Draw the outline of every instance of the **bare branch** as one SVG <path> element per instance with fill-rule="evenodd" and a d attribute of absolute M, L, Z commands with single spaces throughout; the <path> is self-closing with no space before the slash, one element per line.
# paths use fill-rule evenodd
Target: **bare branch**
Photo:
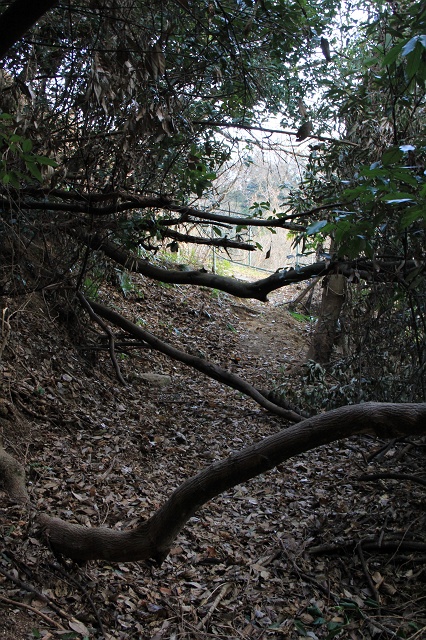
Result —
<path fill-rule="evenodd" d="M 293 422 L 299 422 L 302 418 L 295 412 L 276 405 L 265 397 L 261 392 L 239 376 L 228 371 L 215 364 L 210 363 L 204 359 L 181 351 L 164 342 L 149 332 L 131 322 L 115 311 L 97 302 L 92 300 L 87 301 L 94 313 L 126 331 L 134 337 L 144 342 L 154 349 L 197 370 L 214 379 L 241 392 L 255 400 L 258 404 L 274 414 Z"/>
<path fill-rule="evenodd" d="M 229 225 L 283 228 L 294 231 L 305 231 L 305 226 L 290 222 L 287 222 L 286 218 L 273 218 L 269 219 L 249 218 L 216 214 L 186 206 L 178 205 L 164 198 L 138 197 L 133 197 L 123 202 L 119 202 L 113 198 L 114 202 L 105 206 L 93 206 L 92 200 L 83 201 L 79 204 L 66 202 L 30 200 L 19 200 L 19 208 L 24 210 L 57 211 L 86 214 L 97 217 L 104 217 L 138 209 L 151 208 L 161 209 L 181 214 L 181 218 L 176 220 L 176 224 L 187 221 L 191 218 L 224 223 Z M 2 197 L 0 201 L 4 209 L 17 209 L 7 197 Z"/>
<path fill-rule="evenodd" d="M 151 264 L 148 260 L 142 259 L 130 254 L 113 243 L 99 235 L 90 235 L 74 230 L 69 234 L 93 249 L 102 251 L 108 257 L 128 270 L 162 282 L 203 286 L 217 289 L 241 298 L 251 298 L 266 302 L 268 293 L 287 285 L 305 280 L 318 275 L 325 275 L 331 267 L 324 262 L 315 263 L 297 270 L 293 269 L 278 271 L 263 279 L 251 283 L 210 273 L 203 269 L 199 270 L 187 271 L 170 270 Z"/>
<path fill-rule="evenodd" d="M 253 245 L 231 240 L 226 237 L 208 238 L 189 235 L 180 233 L 173 230 L 169 229 L 161 233 L 163 238 L 170 238 L 180 242 L 193 244 L 204 245 L 228 249 L 230 248 L 249 251 L 255 251 L 256 247 Z"/>
<path fill-rule="evenodd" d="M 298 136 L 299 132 L 289 130 L 275 129 L 245 124 L 232 123 L 228 123 L 225 121 L 201 120 L 193 120 L 191 123 L 205 127 L 234 128 L 247 130 L 250 131 L 257 131 L 267 133 L 272 133 L 291 136 Z M 323 141 L 328 141 L 339 144 L 349 145 L 354 147 L 358 147 L 358 144 L 347 140 L 341 140 L 327 136 L 313 135 L 311 134 L 307 137 Z"/>
<path fill-rule="evenodd" d="M 31 28 L 43 15 L 57 4 L 59 0 L 16 0 L 0 15 L 0 59 L 4 58 L 8 50 L 16 43 L 20 40 L 27 30 Z"/>
<path fill-rule="evenodd" d="M 426 403 L 417 404 L 365 403 L 360 405 L 346 406 L 305 420 L 240 451 L 221 461 L 216 462 L 185 482 L 173 492 L 168 501 L 147 521 L 140 524 L 134 529 L 125 531 L 103 528 L 88 528 L 45 515 L 38 516 L 44 537 L 56 552 L 77 560 L 102 559 L 117 562 L 133 561 L 154 558 L 160 563 L 167 556 L 172 542 L 191 516 L 204 504 L 221 493 L 260 474 L 267 472 L 291 457 L 329 443 L 360 434 L 369 434 L 382 438 L 389 438 L 405 435 L 423 435 L 426 431 Z"/>

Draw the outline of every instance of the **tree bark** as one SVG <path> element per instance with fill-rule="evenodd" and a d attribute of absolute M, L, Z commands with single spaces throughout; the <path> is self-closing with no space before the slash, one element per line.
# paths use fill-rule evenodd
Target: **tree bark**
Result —
<path fill-rule="evenodd" d="M 248 282 L 211 273 L 204 269 L 184 271 L 167 269 L 154 265 L 145 259 L 141 259 L 99 234 L 92 235 L 73 229 L 68 232 L 74 239 L 95 250 L 100 251 L 109 258 L 129 271 L 136 273 L 155 280 L 168 283 L 207 287 L 217 289 L 239 298 L 255 299 L 263 302 L 267 301 L 268 294 L 283 287 L 315 277 L 324 277 L 332 271 L 338 270 L 343 277 L 350 277 L 356 269 L 358 277 L 368 281 L 391 282 L 399 280 L 400 276 L 398 270 L 401 261 L 385 262 L 381 263 L 379 270 L 371 261 L 359 262 L 348 262 L 338 261 L 330 263 L 322 261 L 296 269 L 291 268 L 279 270 L 267 277 L 253 282 Z M 413 261 L 406 264 L 408 272 L 417 268 Z"/>
<path fill-rule="evenodd" d="M 176 284 L 185 284 L 218 289 L 237 297 L 255 299 L 266 302 L 269 293 L 284 286 L 327 273 L 328 267 L 325 262 L 316 263 L 297 270 L 293 269 L 278 271 L 265 278 L 251 283 L 232 278 L 210 273 L 203 269 L 199 270 L 182 271 L 165 269 L 152 264 L 147 260 L 139 258 L 122 249 L 112 242 L 97 235 L 89 235 L 73 230 L 70 234 L 94 250 L 102 251 L 106 256 L 129 271 L 140 274 L 158 281 Z"/>
<path fill-rule="evenodd" d="M 29 502 L 29 498 L 25 484 L 25 471 L 23 465 L 5 451 L 2 445 L 0 443 L 0 484 L 8 495 L 11 501 L 18 503 L 24 504 Z"/>
<path fill-rule="evenodd" d="M 384 439 L 410 435 L 422 435 L 426 433 L 426 403 L 416 404 L 365 403 L 361 405 L 343 407 L 305 420 L 236 453 L 224 460 L 216 462 L 195 476 L 187 480 L 174 491 L 168 501 L 148 520 L 131 530 L 120 531 L 104 528 L 90 528 L 65 522 L 58 518 L 53 518 L 44 514 L 38 517 L 44 538 L 55 552 L 76 560 L 104 559 L 113 562 L 125 562 L 153 558 L 160 562 L 167 556 L 173 540 L 191 516 L 204 504 L 221 493 L 233 487 L 273 468 L 289 458 L 331 442 L 359 434 L 372 434 Z"/>
<path fill-rule="evenodd" d="M 337 274 L 332 274 L 326 277 L 323 291 L 321 309 L 317 324 L 312 338 L 312 342 L 307 355 L 307 359 L 320 363 L 329 363 L 336 334 L 337 324 L 345 298 L 346 278 L 342 273 Z"/>
<path fill-rule="evenodd" d="M 15 0 L 0 16 L 0 59 L 4 58 L 8 50 L 16 43 L 20 40 L 27 30 L 31 28 L 43 15 L 57 4 L 59 0 Z"/>

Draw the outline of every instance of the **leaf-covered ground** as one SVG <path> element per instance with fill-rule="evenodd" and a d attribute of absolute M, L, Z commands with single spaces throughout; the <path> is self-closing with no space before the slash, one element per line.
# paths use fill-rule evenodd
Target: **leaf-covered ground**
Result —
<path fill-rule="evenodd" d="M 386 472 L 420 476 L 426 449 L 408 442 L 383 443 L 367 438 L 356 438 L 301 455 L 269 473 L 217 497 L 195 515 L 177 538 L 170 554 L 161 567 L 143 563 L 117 564 L 93 562 L 81 567 L 58 561 L 37 539 L 25 509 L 9 504 L 5 495 L 0 493 L 0 638 L 100 638 L 169 640 L 221 638 L 262 640 L 347 638 L 353 640 L 400 637 L 419 640 L 426 636 L 424 485 L 406 478 L 360 481 L 361 474 Z M 240 394 L 151 350 L 130 351 L 117 357 L 127 386 L 119 385 L 106 350 L 89 351 L 82 337 L 100 343 L 100 328 L 51 308 L 41 296 L 24 301 L 9 300 L 11 332 L 0 365 L 0 426 L 5 449 L 25 464 L 31 500 L 38 510 L 89 526 L 131 527 L 154 512 L 180 483 L 211 463 L 286 426 Z M 168 342 L 234 371 L 258 387 L 270 389 L 280 383 L 282 372 L 301 360 L 309 338 L 308 328 L 289 314 L 283 302 L 299 293 L 294 287 L 275 294 L 268 305 L 232 299 L 213 291 L 141 283 L 125 297 L 113 289 L 101 291 L 99 298 Z M 143 378 L 146 373 L 165 376 L 151 382 Z M 314 554 L 315 547 L 329 546 L 327 553 Z M 399 541 L 390 549 L 385 545 L 391 540 Z"/>

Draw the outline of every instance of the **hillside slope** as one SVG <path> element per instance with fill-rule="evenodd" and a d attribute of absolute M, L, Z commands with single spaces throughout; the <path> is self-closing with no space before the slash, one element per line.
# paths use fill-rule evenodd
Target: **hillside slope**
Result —
<path fill-rule="evenodd" d="M 1 531 L 4 546 L 0 562 L 0 638 L 39 637 L 142 638 L 281 638 L 332 638 L 335 630 L 346 638 L 378 637 L 384 627 L 412 635 L 426 623 L 418 601 L 423 574 L 410 550 L 401 550 L 389 564 L 387 557 L 348 550 L 326 558 L 310 555 L 308 549 L 317 545 L 387 536 L 391 532 L 419 542 L 425 530 L 420 508 L 422 486 L 413 484 L 360 484 L 356 478 L 362 472 L 375 470 L 382 462 L 365 460 L 371 445 L 365 438 L 307 453 L 269 473 L 219 496 L 192 518 L 161 567 L 140 563 L 113 566 L 98 562 L 86 566 L 62 565 L 36 538 L 23 508 L 0 501 Z M 130 527 L 153 512 L 183 480 L 218 459 L 284 427 L 281 420 L 271 416 L 250 399 L 150 349 L 118 351 L 125 337 L 117 335 L 117 357 L 126 386 L 119 384 L 100 328 L 35 294 L 25 302 L 8 299 L 10 332 L 0 365 L 0 427 L 5 448 L 26 465 L 31 500 L 38 510 L 89 526 Z M 112 287 L 98 293 L 117 310 L 169 343 L 221 365 L 261 388 L 272 388 L 286 366 L 298 361 L 306 349 L 307 329 L 278 304 L 295 291 L 280 292 L 270 305 L 234 300 L 216 292 L 137 281 L 127 295 Z M 401 471 L 422 463 L 395 443 L 385 454 L 392 461 L 399 455 Z M 13 604 L 13 600 L 32 606 L 35 612 Z M 60 635 L 61 625 L 71 635 Z M 51 600 L 43 603 L 40 594 Z"/>

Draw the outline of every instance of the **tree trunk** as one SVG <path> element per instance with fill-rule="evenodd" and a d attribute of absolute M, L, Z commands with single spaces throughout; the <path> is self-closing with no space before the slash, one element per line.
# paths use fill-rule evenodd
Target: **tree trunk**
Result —
<path fill-rule="evenodd" d="M 330 359 L 333 346 L 336 334 L 337 324 L 345 298 L 346 280 L 344 274 L 333 274 L 325 278 L 320 315 L 313 335 L 312 342 L 307 354 L 307 359 L 320 363 L 328 363 Z"/>
<path fill-rule="evenodd" d="M 4 57 L 9 49 L 22 38 L 26 31 L 32 27 L 43 15 L 57 4 L 59 0 L 16 0 L 0 15 L 0 60 Z"/>
<path fill-rule="evenodd" d="M 0 485 L 8 495 L 11 501 L 24 504 L 29 502 L 29 498 L 25 484 L 25 474 L 24 467 L 18 461 L 5 451 L 0 441 Z"/>
<path fill-rule="evenodd" d="M 236 453 L 224 460 L 216 462 L 195 476 L 186 481 L 174 491 L 169 499 L 151 518 L 132 530 L 120 531 L 104 528 L 90 528 L 65 522 L 43 514 L 38 518 L 44 538 L 53 551 L 76 560 L 103 559 L 116 562 L 136 561 L 153 558 L 160 562 L 166 557 L 173 541 L 190 517 L 204 504 L 221 493 L 235 486 L 271 469 L 293 456 L 331 442 L 359 434 L 372 434 L 384 439 L 410 435 L 421 435 L 426 433 L 426 403 L 417 404 L 366 403 L 361 405 L 343 407 L 305 420 Z"/>

